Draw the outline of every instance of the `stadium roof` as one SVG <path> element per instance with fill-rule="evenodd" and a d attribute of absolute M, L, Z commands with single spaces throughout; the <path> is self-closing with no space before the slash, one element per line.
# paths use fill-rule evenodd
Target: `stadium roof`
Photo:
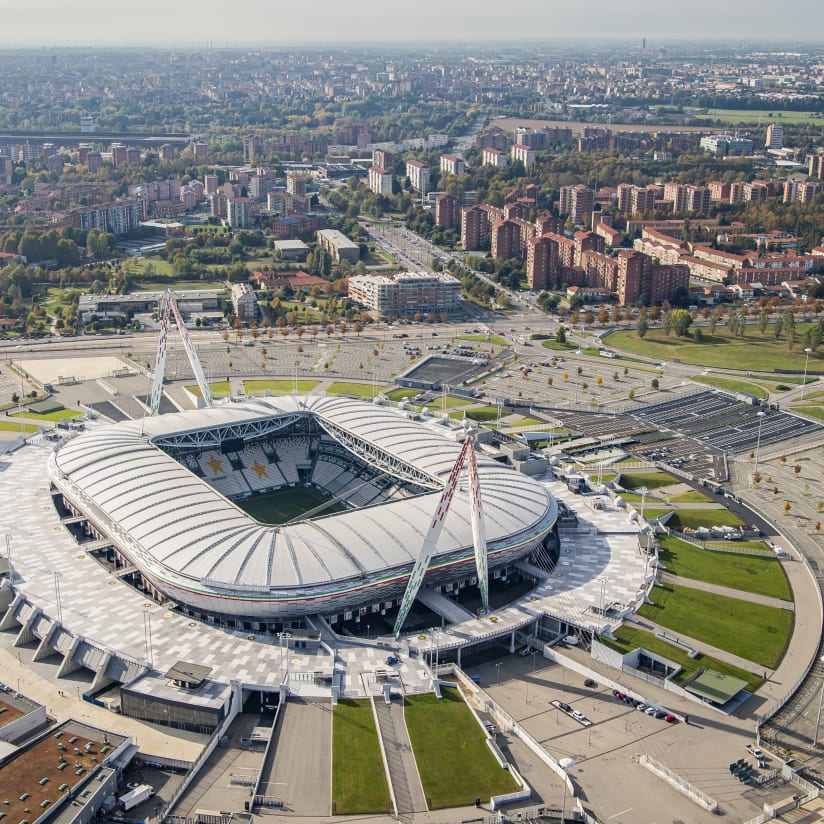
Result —
<path fill-rule="evenodd" d="M 461 449 L 447 431 L 412 421 L 395 410 L 345 398 L 305 398 L 283 397 L 253 400 L 117 424 L 82 434 L 64 445 L 50 459 L 50 470 L 57 486 L 159 583 L 204 592 L 268 595 L 274 589 L 293 588 L 296 593 L 329 585 L 329 590 L 340 590 L 340 580 L 366 581 L 407 570 L 417 556 L 445 481 Z M 207 433 L 221 427 L 264 425 L 294 415 L 312 415 L 334 437 L 367 442 L 380 453 L 429 477 L 434 492 L 281 526 L 262 525 L 157 446 L 155 442 L 188 433 Z M 517 545 L 549 530 L 556 516 L 556 503 L 541 484 L 479 455 L 478 464 L 489 552 Z M 434 556 L 473 547 L 466 474 L 457 490 Z"/>

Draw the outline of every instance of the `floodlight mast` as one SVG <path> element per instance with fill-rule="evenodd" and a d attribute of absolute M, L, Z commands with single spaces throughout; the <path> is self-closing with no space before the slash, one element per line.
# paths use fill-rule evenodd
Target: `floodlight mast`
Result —
<path fill-rule="evenodd" d="M 423 581 L 442 530 L 457 484 L 459 475 L 466 462 L 468 470 L 470 485 L 470 507 L 477 574 L 484 610 L 488 610 L 488 582 L 485 532 L 476 463 L 471 438 L 467 437 L 446 483 L 432 521 L 426 534 L 418 557 L 413 568 L 403 596 L 394 627 L 394 636 L 398 637 Z"/>
<path fill-rule="evenodd" d="M 178 330 L 198 385 L 205 405 L 209 407 L 213 405 L 212 394 L 193 344 L 187 330 L 172 292 L 169 289 L 166 293 L 161 322 L 161 327 L 155 366 L 150 411 L 151 416 L 157 415 L 159 411 L 167 351 L 169 318 L 170 310 L 174 315 Z"/>

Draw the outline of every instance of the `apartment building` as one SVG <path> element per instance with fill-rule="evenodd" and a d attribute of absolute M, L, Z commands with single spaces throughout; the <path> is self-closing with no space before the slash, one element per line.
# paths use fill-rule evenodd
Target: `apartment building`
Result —
<path fill-rule="evenodd" d="M 317 231 L 317 239 L 319 247 L 326 251 L 337 261 L 346 260 L 352 263 L 357 263 L 360 256 L 360 247 L 340 231 L 331 229 L 325 229 Z"/>
<path fill-rule="evenodd" d="M 582 184 L 566 186 L 560 188 L 559 209 L 560 215 L 569 215 L 575 224 L 582 224 L 586 222 L 585 218 L 592 213 L 594 205 L 594 191 Z"/>
<path fill-rule="evenodd" d="M 527 169 L 536 163 L 536 153 L 534 149 L 529 146 L 522 144 L 514 144 L 510 150 L 510 155 L 513 162 L 517 162 L 520 161 Z"/>
<path fill-rule="evenodd" d="M 464 174 L 466 170 L 465 161 L 460 157 L 450 154 L 445 154 L 440 156 L 440 169 L 442 174 L 459 175 Z"/>
<path fill-rule="evenodd" d="M 474 251 L 484 248 L 490 240 L 492 223 L 504 218 L 502 210 L 482 203 L 482 205 L 465 207 L 461 209 L 461 244 L 466 251 Z"/>
<path fill-rule="evenodd" d="M 252 200 L 248 197 L 233 197 L 227 199 L 227 209 L 226 220 L 228 225 L 233 229 L 245 229 L 252 227 L 252 215 L 251 210 Z"/>
<path fill-rule="evenodd" d="M 286 190 L 289 194 L 303 196 L 306 194 L 307 181 L 305 176 L 294 172 L 288 172 L 286 176 Z"/>
<path fill-rule="evenodd" d="M 409 160 L 406 164 L 406 174 L 413 189 L 421 194 L 425 194 L 429 187 L 430 179 L 430 168 L 424 163 L 417 160 Z"/>
<path fill-rule="evenodd" d="M 501 168 L 507 165 L 508 161 L 507 155 L 501 150 L 494 148 L 484 148 L 482 152 L 482 165 L 487 166 L 492 166 L 497 168 Z"/>
<path fill-rule="evenodd" d="M 408 316 L 419 312 L 437 315 L 444 313 L 451 314 L 459 310 L 461 289 L 460 281 L 449 274 L 424 272 L 402 272 L 393 274 L 371 274 L 349 277 L 348 297 L 366 308 L 377 317 Z"/>
<path fill-rule="evenodd" d="M 391 195 L 393 190 L 393 174 L 387 171 L 382 167 L 371 165 L 368 171 L 368 184 L 369 188 L 373 193 L 385 196 Z"/>
<path fill-rule="evenodd" d="M 74 210 L 71 214 L 72 225 L 85 229 L 95 228 L 121 236 L 136 228 L 146 216 L 145 201 L 139 200 L 130 200 Z"/>
<path fill-rule="evenodd" d="M 515 258 L 522 260 L 526 255 L 527 241 L 535 235 L 535 227 L 533 223 L 519 218 L 496 220 L 491 227 L 491 253 L 493 258 L 505 260 Z"/>
<path fill-rule="evenodd" d="M 455 197 L 447 193 L 437 195 L 435 202 L 434 216 L 436 225 L 442 228 L 448 229 L 457 228 L 460 224 L 460 201 Z"/>

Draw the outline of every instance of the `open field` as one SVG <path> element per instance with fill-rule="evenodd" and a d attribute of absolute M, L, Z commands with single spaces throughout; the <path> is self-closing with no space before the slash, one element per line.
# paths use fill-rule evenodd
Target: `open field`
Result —
<path fill-rule="evenodd" d="M 213 397 L 229 397 L 231 393 L 230 383 L 227 381 L 216 381 L 208 384 Z M 200 388 L 197 384 L 185 386 L 185 388 L 194 396 L 200 398 L 202 394 Z"/>
<path fill-rule="evenodd" d="M 0 420 L 0 431 L 17 432 L 27 434 L 34 434 L 39 428 L 39 426 L 35 424 L 16 422 L 4 420 Z"/>
<path fill-rule="evenodd" d="M 696 119 L 713 121 L 718 120 L 729 125 L 753 124 L 766 126 L 769 122 L 774 122 L 790 124 L 824 124 L 824 118 L 821 112 L 807 111 L 724 109 L 711 108 L 707 110 L 707 114 L 699 114 L 693 115 Z"/>
<path fill-rule="evenodd" d="M 785 339 L 775 340 L 772 325 L 768 326 L 765 336 L 761 336 L 754 327 L 750 327 L 746 336 L 742 338 L 730 337 L 724 329 L 717 329 L 715 335 L 710 335 L 708 329 L 702 329 L 703 341 L 697 344 L 693 338 L 677 338 L 673 333 L 668 338 L 660 328 L 650 329 L 644 338 L 639 338 L 635 330 L 619 330 L 605 336 L 604 343 L 613 348 L 663 361 L 674 360 L 696 365 L 740 370 L 742 363 L 746 363 L 753 372 L 773 372 L 778 369 L 803 372 L 805 358 L 801 338 L 810 324 L 796 323 L 797 341 L 795 349 L 789 350 Z M 824 372 L 824 356 L 819 352 L 810 357 L 809 372 Z"/>
<path fill-rule="evenodd" d="M 674 495 L 668 497 L 668 501 L 673 504 L 682 503 L 709 503 L 713 502 L 713 499 L 697 490 L 692 490 Z"/>
<path fill-rule="evenodd" d="M 377 732 L 370 702 L 366 700 L 343 699 L 336 705 L 333 715 L 332 801 L 334 814 L 366 814 L 387 813 L 390 809 L 389 791 L 382 760 Z"/>
<path fill-rule="evenodd" d="M 382 393 L 387 387 L 379 385 L 373 387 L 373 383 L 362 383 L 342 381 L 335 381 L 327 387 L 326 394 L 331 395 L 353 395 L 365 399 L 369 399 Z"/>
<path fill-rule="evenodd" d="M 763 399 L 768 398 L 768 392 L 763 386 L 746 381 L 720 377 L 712 375 L 697 375 L 690 377 L 692 381 L 733 392 L 744 393 Z"/>
<path fill-rule="evenodd" d="M 682 634 L 724 650 L 765 667 L 775 668 L 782 658 L 793 626 L 794 614 L 790 611 L 675 585 L 654 586 L 650 594 L 653 603 L 641 606 L 640 615 L 678 634 Z"/>
<path fill-rule="evenodd" d="M 518 787 L 511 775 L 500 767 L 485 744 L 485 737 L 457 689 L 442 688 L 442 697 L 439 701 L 434 694 L 408 696 L 404 699 L 406 723 L 429 809 L 439 809 L 472 804 L 478 795 L 486 802 L 491 796 L 515 791 Z"/>
<path fill-rule="evenodd" d="M 43 414 L 39 414 L 32 412 L 16 412 L 10 415 L 10 417 L 19 418 L 26 418 L 32 420 L 37 420 L 57 423 L 64 419 L 71 420 L 83 416 L 85 412 L 75 409 L 63 409 Z"/>
<path fill-rule="evenodd" d="M 715 526 L 739 526 L 744 522 L 736 515 L 723 507 L 716 509 L 682 509 L 676 510 L 667 522 L 668 527 L 682 531 L 685 527 L 695 529 L 702 527 L 709 528 Z"/>
<path fill-rule="evenodd" d="M 472 335 L 461 335 L 457 336 L 457 340 L 487 343 L 499 346 L 507 346 L 508 342 L 506 339 L 498 335 L 470 334 Z"/>
<path fill-rule="evenodd" d="M 700 548 L 671 536 L 662 535 L 659 539 L 660 548 L 659 557 L 668 572 L 683 577 L 788 601 L 792 600 L 792 594 L 787 577 L 780 562 L 774 558 L 766 557 L 761 558 L 738 554 L 727 554 Z"/>
<path fill-rule="evenodd" d="M 604 644 L 624 654 L 640 647 L 675 662 L 682 667 L 682 672 L 673 679 L 678 684 L 703 667 L 747 681 L 747 689 L 753 691 L 759 687 L 762 682 L 762 678 L 750 672 L 726 663 L 707 655 L 700 654 L 694 659 L 690 659 L 686 651 L 658 638 L 652 633 L 625 624 L 614 632 L 615 640 L 604 637 L 598 639 Z"/>
<path fill-rule="evenodd" d="M 652 490 L 678 483 L 677 479 L 667 473 L 655 471 L 643 472 L 631 471 L 621 474 L 620 485 L 626 489 L 631 490 L 635 490 L 645 487 L 649 490 Z"/>
<path fill-rule="evenodd" d="M 268 493 L 255 495 L 235 502 L 238 507 L 262 523 L 271 524 L 283 524 L 295 519 L 327 502 L 331 502 L 333 498 L 314 487 L 302 486 L 295 486 Z M 326 515 L 342 511 L 345 507 L 338 503 L 330 503 L 320 514 Z"/>
<path fill-rule="evenodd" d="M 298 380 L 297 385 L 294 380 L 282 379 L 255 379 L 243 381 L 244 392 L 249 395 L 263 395 L 267 389 L 272 394 L 290 394 L 294 389 L 296 385 L 299 393 L 309 393 L 318 385 L 319 381 L 315 380 Z"/>

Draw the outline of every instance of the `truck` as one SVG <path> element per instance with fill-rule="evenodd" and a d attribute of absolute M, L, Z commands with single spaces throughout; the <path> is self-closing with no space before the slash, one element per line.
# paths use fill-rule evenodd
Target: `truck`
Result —
<path fill-rule="evenodd" d="M 154 795 L 154 790 L 152 786 L 148 784 L 141 784 L 119 797 L 119 805 L 123 811 L 127 811 L 131 809 Z"/>

